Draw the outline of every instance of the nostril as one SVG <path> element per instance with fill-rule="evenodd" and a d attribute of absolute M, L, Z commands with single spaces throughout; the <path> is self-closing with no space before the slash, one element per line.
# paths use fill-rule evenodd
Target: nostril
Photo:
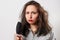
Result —
<path fill-rule="evenodd" d="M 32 18 L 32 16 L 29 17 Z"/>

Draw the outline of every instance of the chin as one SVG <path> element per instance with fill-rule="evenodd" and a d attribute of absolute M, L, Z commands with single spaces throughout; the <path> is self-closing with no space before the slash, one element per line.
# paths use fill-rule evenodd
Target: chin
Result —
<path fill-rule="evenodd" d="M 35 24 L 32 22 L 27 22 L 30 24 Z"/>

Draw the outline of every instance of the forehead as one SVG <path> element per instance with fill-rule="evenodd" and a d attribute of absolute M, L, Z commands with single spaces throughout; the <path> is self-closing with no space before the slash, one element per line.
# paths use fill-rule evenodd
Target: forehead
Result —
<path fill-rule="evenodd" d="M 26 11 L 37 11 L 37 7 L 34 5 L 29 5 L 26 7 Z"/>

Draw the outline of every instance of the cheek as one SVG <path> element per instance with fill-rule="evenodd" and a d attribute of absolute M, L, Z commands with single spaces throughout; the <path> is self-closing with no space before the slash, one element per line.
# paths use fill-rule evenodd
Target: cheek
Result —
<path fill-rule="evenodd" d="M 26 20 L 28 20 L 28 15 L 25 15 Z"/>
<path fill-rule="evenodd" d="M 39 15 L 34 15 L 33 18 L 33 20 L 37 20 L 38 16 Z"/>

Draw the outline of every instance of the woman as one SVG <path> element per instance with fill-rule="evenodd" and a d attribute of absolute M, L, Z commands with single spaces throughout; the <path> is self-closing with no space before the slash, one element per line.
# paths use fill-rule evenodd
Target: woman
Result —
<path fill-rule="evenodd" d="M 48 15 L 47 11 L 46 11 L 42 8 L 40 4 L 35 1 L 31 1 L 27 2 L 24 6 L 22 13 L 21 20 L 22 21 L 17 23 L 16 31 L 17 37 L 16 35 L 16 40 L 55 40 L 55 37 L 54 39 L 52 29 L 48 23 Z"/>

